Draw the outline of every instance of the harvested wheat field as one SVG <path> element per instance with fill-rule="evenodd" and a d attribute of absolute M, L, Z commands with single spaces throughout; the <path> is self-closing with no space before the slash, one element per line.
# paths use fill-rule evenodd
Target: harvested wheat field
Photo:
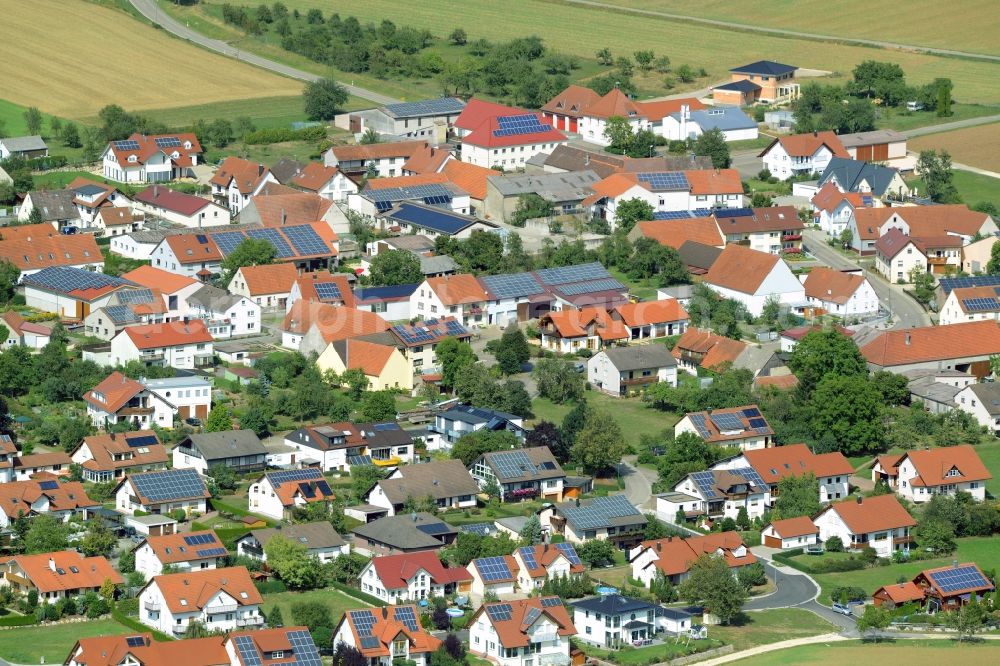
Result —
<path fill-rule="evenodd" d="M 985 125 L 918 137 L 910 140 L 907 146 L 909 150 L 916 151 L 932 149 L 948 151 L 955 162 L 993 171 L 1000 172 L 1000 123 Z"/>
<path fill-rule="evenodd" d="M 4 39 L 0 41 L 0 88 L 5 99 L 26 106 L 35 106 L 54 115 L 76 119 L 92 117 L 103 106 L 114 102 L 128 109 L 150 109 L 182 106 L 196 100 L 200 104 L 232 100 L 300 94 L 303 84 L 209 52 L 174 38 L 123 13 L 80 0 L 32 0 L 28 2 L 4 2 Z"/>

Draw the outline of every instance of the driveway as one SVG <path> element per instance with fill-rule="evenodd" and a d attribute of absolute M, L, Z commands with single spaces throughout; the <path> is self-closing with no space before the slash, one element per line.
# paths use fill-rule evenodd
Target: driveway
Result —
<path fill-rule="evenodd" d="M 635 456 L 626 456 L 619 466 L 619 471 L 625 487 L 624 492 L 630 503 L 641 511 L 651 511 L 656 508 L 652 505 L 652 485 L 659 477 L 657 472 L 637 465 Z"/>
<path fill-rule="evenodd" d="M 249 53 L 220 40 L 211 39 L 183 25 L 162 11 L 157 5 L 155 0 L 129 0 L 131 5 L 146 18 L 176 36 L 226 56 L 233 57 L 237 59 L 288 77 L 308 82 L 319 80 L 323 77 Z M 390 104 L 402 101 L 361 87 L 342 83 L 345 89 L 352 95 L 370 100 L 378 104 Z"/>

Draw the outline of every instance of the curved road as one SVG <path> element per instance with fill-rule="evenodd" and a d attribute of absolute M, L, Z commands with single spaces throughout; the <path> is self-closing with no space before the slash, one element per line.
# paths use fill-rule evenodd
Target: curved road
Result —
<path fill-rule="evenodd" d="M 554 4 L 564 4 L 584 6 L 621 13 L 628 13 L 726 28 L 759 33 L 812 40 L 831 41 L 845 44 L 896 50 L 926 53 L 936 55 L 1000 62 L 1000 56 L 924 46 L 902 44 L 893 42 L 819 34 L 784 29 L 750 25 L 729 21 L 645 9 L 624 7 L 591 0 L 555 0 Z"/>
<path fill-rule="evenodd" d="M 226 56 L 231 57 L 291 78 L 309 82 L 321 79 L 318 75 L 270 60 L 237 48 L 223 41 L 209 38 L 183 25 L 162 11 L 153 0 L 129 0 L 130 4 L 145 17 L 179 38 L 189 41 Z M 345 89 L 352 95 L 370 100 L 378 104 L 388 104 L 397 103 L 401 100 L 357 86 L 342 83 Z"/>

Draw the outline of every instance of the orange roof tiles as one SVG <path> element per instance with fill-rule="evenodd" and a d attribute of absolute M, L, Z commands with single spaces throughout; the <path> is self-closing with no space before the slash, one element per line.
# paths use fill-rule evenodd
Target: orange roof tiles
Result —
<path fill-rule="evenodd" d="M 820 300 L 832 302 L 839 304 L 846 304 L 862 285 L 865 280 L 862 275 L 847 273 L 824 267 L 813 268 L 807 276 L 803 284 L 806 296 Z"/>
<path fill-rule="evenodd" d="M 934 487 L 946 484 L 963 483 L 973 481 L 984 481 L 993 478 L 972 445 L 965 444 L 956 446 L 935 448 L 926 450 L 912 450 L 903 454 L 903 459 L 909 458 L 919 476 L 910 481 L 912 486 L 927 487 Z M 952 470 L 957 471 L 958 476 L 947 476 Z"/>
<path fill-rule="evenodd" d="M 33 555 L 17 555 L 12 560 L 37 589 L 41 593 L 76 591 L 100 587 L 107 579 L 116 584 L 122 584 L 125 580 L 111 565 L 106 558 L 100 556 L 85 557 L 79 552 L 67 550 Z"/>
<path fill-rule="evenodd" d="M 128 207 L 114 207 L 108 206 L 100 209 L 98 214 L 105 227 L 123 226 L 144 220 L 144 214 L 140 212 L 133 213 Z"/>
<path fill-rule="evenodd" d="M 335 343 L 335 348 L 342 357 L 342 360 L 347 370 L 361 370 L 365 375 L 376 377 L 381 374 L 396 348 L 392 346 L 379 344 L 356 339 L 348 339 Z"/>
<path fill-rule="evenodd" d="M 340 294 L 340 303 L 349 308 L 354 308 L 356 303 L 352 289 L 347 275 L 341 274 L 333 274 L 326 272 L 311 272 L 300 275 L 295 281 L 299 288 L 300 299 L 306 301 L 322 301 L 316 290 L 316 284 L 335 284 Z"/>
<path fill-rule="evenodd" d="M 419 618 L 420 612 L 415 605 L 398 605 L 371 609 L 375 621 L 367 634 L 362 634 L 361 628 L 355 625 L 352 613 L 345 613 L 342 621 L 347 623 L 353 635 L 355 647 L 365 656 L 366 660 L 376 660 L 380 657 L 392 657 L 392 643 L 399 637 L 404 636 L 408 644 L 408 652 L 415 655 L 435 652 L 443 642 L 432 635 L 418 623 L 415 630 L 399 620 L 397 613 L 407 610 Z M 377 638 L 377 644 L 371 647 L 366 647 L 361 644 L 361 635 L 369 635 Z"/>
<path fill-rule="evenodd" d="M 620 88 L 615 87 L 597 101 L 591 104 L 585 111 L 584 115 L 597 118 L 607 118 L 615 116 L 627 118 L 633 118 L 641 115 L 639 108 Z"/>
<path fill-rule="evenodd" d="M 84 394 L 83 399 L 101 410 L 110 413 L 115 413 L 133 397 L 146 389 L 140 382 L 129 378 L 118 371 L 114 371 L 90 391 Z M 103 396 L 103 401 L 99 396 Z"/>
<path fill-rule="evenodd" d="M 452 159 L 452 152 L 442 147 L 438 147 L 426 145 L 419 149 L 403 164 L 402 169 L 405 172 L 411 172 L 415 174 L 433 173 L 441 171 L 442 166 L 451 161 L 458 161 Z"/>
<path fill-rule="evenodd" d="M 640 221 L 637 225 L 638 233 L 645 237 L 655 240 L 662 245 L 678 249 L 687 241 L 691 241 L 705 245 L 721 248 L 726 244 L 714 217 L 706 217 L 675 220 L 653 221 Z"/>
<path fill-rule="evenodd" d="M 221 592 L 232 598 L 238 606 L 261 605 L 263 600 L 244 566 L 213 569 L 208 569 L 156 576 L 146 585 L 156 585 L 172 613 L 192 612 L 201 609 Z"/>
<path fill-rule="evenodd" d="M 667 576 L 676 576 L 686 573 L 699 556 L 721 554 L 729 567 L 746 566 L 757 561 L 756 557 L 745 545 L 739 533 L 730 531 L 683 539 L 675 537 L 644 541 L 641 545 L 644 550 L 651 549 L 658 557 L 647 566 L 653 566 Z M 744 549 L 742 557 L 735 554 L 740 548 Z"/>
<path fill-rule="evenodd" d="M 630 327 L 664 323 L 687 320 L 688 314 L 676 299 L 667 299 L 665 300 L 631 303 L 617 306 L 614 312 L 618 314 L 623 322 Z"/>
<path fill-rule="evenodd" d="M 421 571 L 426 572 L 435 584 L 440 585 L 457 582 L 472 581 L 472 576 L 465 567 L 446 567 L 440 560 L 434 551 L 421 551 L 417 552 L 376 557 L 372 561 L 376 572 L 385 589 L 390 590 L 404 588 L 412 577 Z"/>
<path fill-rule="evenodd" d="M 859 349 L 869 363 L 883 368 L 909 364 L 935 362 L 944 360 L 1000 354 L 1000 325 L 991 319 L 982 321 L 957 323 L 946 326 L 932 326 L 886 331 Z"/>
<path fill-rule="evenodd" d="M 581 117 L 586 109 L 601 99 L 600 95 L 592 89 L 576 85 L 571 85 L 546 103 L 541 109 L 559 115 L 573 117 Z"/>
<path fill-rule="evenodd" d="M 291 262 L 240 267 L 239 271 L 251 296 L 256 296 L 274 294 L 285 294 L 289 293 L 298 276 L 297 268 Z"/>
<path fill-rule="evenodd" d="M 529 115 L 535 115 L 538 121 L 539 129 L 535 131 L 507 135 L 497 131 L 502 129 L 499 123 L 498 117 L 492 117 L 486 120 L 463 138 L 463 144 L 493 148 L 494 147 L 558 143 L 564 142 L 568 139 L 561 131 L 554 128 L 538 113 L 525 112 Z"/>
<path fill-rule="evenodd" d="M 426 280 L 428 286 L 437 296 L 443 305 L 448 306 L 475 303 L 481 303 L 490 299 L 478 280 L 472 274 L 455 274 L 447 276 L 433 277 Z"/>
<path fill-rule="evenodd" d="M 125 142 L 115 141 L 110 142 L 108 147 L 119 164 L 124 167 L 131 167 L 143 164 L 152 156 L 161 152 L 177 163 L 192 164 L 192 156 L 202 153 L 202 149 L 196 136 L 192 133 L 183 133 L 160 135 L 145 135 L 138 133 L 134 133 L 124 141 L 135 142 L 139 146 L 135 149 L 122 149 L 118 147 Z M 159 138 L 178 139 L 181 145 L 164 148 L 160 148 L 155 141 Z M 136 161 L 129 161 L 129 157 L 135 155 Z M 175 151 L 179 157 L 175 160 L 172 156 Z M 185 143 L 189 144 L 191 148 L 184 148 Z"/>
<path fill-rule="evenodd" d="M 782 538 L 788 538 L 818 534 L 819 530 L 808 516 L 799 516 L 792 518 L 772 521 L 770 525 L 778 536 Z"/>
<path fill-rule="evenodd" d="M 739 173 L 736 169 L 700 169 L 683 171 L 690 185 L 690 194 L 695 195 L 743 194 L 742 184 Z"/>
<path fill-rule="evenodd" d="M 811 202 L 817 209 L 825 211 L 832 214 L 841 203 L 845 200 L 855 209 L 864 207 L 862 196 L 860 193 L 850 192 L 841 192 L 833 182 L 827 182 L 813 197 Z"/>
<path fill-rule="evenodd" d="M 187 666 L 231 666 L 230 658 L 224 646 L 225 637 L 220 635 L 203 638 L 161 642 L 154 641 L 150 632 L 133 633 L 85 638 L 79 639 L 70 653 L 72 661 L 83 666 L 119 666 L 125 662 L 127 655 L 131 655 L 143 666 L 176 666 L 180 664 Z M 142 638 L 143 644 L 139 646 L 129 644 L 127 640 L 136 637 Z"/>
<path fill-rule="evenodd" d="M 151 430 L 141 430 L 125 433 L 106 433 L 85 437 L 74 453 L 85 445 L 92 458 L 83 463 L 84 467 L 91 470 L 110 471 L 134 466 L 164 464 L 168 461 L 168 456 L 165 446 L 160 443 L 144 445 L 143 447 L 130 446 L 127 440 L 136 437 L 153 437 L 159 442 L 158 436 Z M 116 460 L 115 455 L 127 456 Z"/>
<path fill-rule="evenodd" d="M 705 441 L 715 443 L 761 436 L 773 436 L 774 432 L 762 415 L 757 417 L 764 421 L 766 429 L 762 431 L 750 425 L 750 417 L 744 414 L 744 410 L 753 409 L 760 413 L 757 404 L 751 404 L 732 408 L 717 409 L 709 411 L 692 412 L 684 416 L 702 415 L 708 434 L 707 438 L 699 433 Z M 722 429 L 709 417 L 731 415 L 739 422 L 739 429 Z"/>
<path fill-rule="evenodd" d="M 534 562 L 539 566 L 532 568 L 525 561 L 525 567 L 530 577 L 535 578 L 543 577 L 547 576 L 547 572 L 550 565 L 560 558 L 568 559 L 556 546 L 548 544 L 540 544 L 528 547 L 532 550 Z M 571 564 L 570 572 L 575 574 L 584 572 L 585 568 L 582 563 Z M 572 544 L 566 544 L 565 547 L 575 550 Z"/>
<path fill-rule="evenodd" d="M 262 182 L 267 179 L 270 172 L 266 166 L 233 156 L 225 158 L 212 178 L 210 183 L 229 189 L 231 182 L 235 181 L 238 191 L 244 195 L 251 195 Z"/>
<path fill-rule="evenodd" d="M 143 265 L 122 275 L 122 278 L 151 289 L 157 289 L 162 292 L 169 294 L 177 292 L 184 288 L 199 283 L 195 279 L 167 271 L 147 265 Z"/>
<path fill-rule="evenodd" d="M 564 338 L 586 337 L 590 335 L 596 335 L 605 341 L 627 339 L 631 334 L 620 321 L 614 320 L 605 309 L 598 307 L 590 307 L 579 310 L 567 309 L 548 313 L 542 316 L 540 324 L 544 327 L 549 321 L 554 326 L 559 337 Z"/>
<path fill-rule="evenodd" d="M 881 587 L 873 593 L 873 597 L 877 596 L 881 592 L 896 604 L 904 604 L 913 601 L 922 601 L 924 598 L 924 591 L 912 581 L 902 582 Z"/>
<path fill-rule="evenodd" d="M 756 387 L 771 387 L 780 390 L 788 390 L 793 389 L 798 386 L 799 382 L 798 378 L 792 373 L 782 375 L 759 376 L 753 380 Z"/>
<path fill-rule="evenodd" d="M 302 170 L 292 177 L 292 183 L 297 186 L 310 191 L 317 192 L 329 183 L 340 171 L 335 167 L 327 166 L 317 162 L 310 162 L 304 166 Z"/>
<path fill-rule="evenodd" d="M 263 192 L 252 198 L 251 203 L 259 216 L 262 224 L 266 227 L 277 227 L 312 223 L 322 220 L 333 204 L 331 201 L 313 193 L 296 191 L 291 193 L 263 195 Z M 325 222 L 321 222 L 323 227 L 330 228 Z"/>
<path fill-rule="evenodd" d="M 743 342 L 717 335 L 709 331 L 703 331 L 690 326 L 678 340 L 672 351 L 674 357 L 679 359 L 686 354 L 697 358 L 700 357 L 700 366 L 709 370 L 721 368 L 724 364 L 734 362 L 748 346 Z"/>
<path fill-rule="evenodd" d="M 647 101 L 635 102 L 642 116 L 651 121 L 659 121 L 669 115 L 680 112 L 683 106 L 687 106 L 690 111 L 706 109 L 706 105 L 696 98 L 678 98 L 669 100 Z"/>
<path fill-rule="evenodd" d="M 7 260 L 23 271 L 34 271 L 53 266 L 73 266 L 103 262 L 103 257 L 93 234 L 62 235 L 58 233 L 49 223 L 38 225 L 28 225 L 32 228 L 28 234 L 24 230 L 12 233 L 7 227 L 0 231 L 0 260 Z"/>
<path fill-rule="evenodd" d="M 48 498 L 50 511 L 74 511 L 78 509 L 97 507 L 99 503 L 89 498 L 81 482 L 59 482 L 57 487 L 43 490 L 35 479 L 21 481 L 10 481 L 0 485 L 0 508 L 10 518 L 16 518 L 20 512 L 29 513 L 31 505 L 44 496 Z"/>
<path fill-rule="evenodd" d="M 139 549 L 144 543 L 149 545 L 157 559 L 164 565 L 206 559 L 203 555 L 199 555 L 198 551 L 214 548 L 224 548 L 223 543 L 213 530 L 200 530 L 173 534 L 147 537 L 135 547 Z M 212 541 L 203 542 L 193 547 L 188 544 L 187 537 L 209 537 Z"/>
<path fill-rule="evenodd" d="M 306 334 L 314 325 L 325 342 L 329 343 L 335 341 L 383 332 L 389 329 L 389 324 L 377 314 L 348 307 L 340 307 L 318 302 L 311 302 L 300 299 L 294 303 L 283 321 L 282 330 L 298 334 Z"/>
<path fill-rule="evenodd" d="M 453 159 L 446 162 L 444 166 L 443 172 L 452 183 L 469 194 L 472 199 L 484 200 L 486 196 L 487 184 L 487 177 L 496 176 L 500 172 L 490 169 Z"/>
<path fill-rule="evenodd" d="M 518 115 L 530 113 L 528 110 L 489 102 L 476 98 L 472 98 L 466 104 L 462 112 L 456 119 L 454 123 L 455 128 L 472 131 L 489 119 L 501 115 Z"/>
<path fill-rule="evenodd" d="M 804 229 L 804 224 L 798 217 L 798 211 L 793 206 L 773 206 L 769 207 L 752 209 L 752 215 L 740 215 L 734 216 L 729 213 L 729 209 L 718 209 L 713 213 L 723 234 L 768 232 L 775 231 L 792 231 Z"/>
<path fill-rule="evenodd" d="M 443 173 L 432 172 L 417 175 L 380 178 L 369 180 L 366 189 L 379 190 L 400 187 L 412 187 L 422 185 L 437 184 L 450 182 L 448 176 Z"/>
<path fill-rule="evenodd" d="M 785 477 L 812 474 L 818 477 L 824 477 L 853 474 L 854 468 L 842 454 L 838 452 L 815 454 L 804 444 L 791 444 L 769 448 L 745 451 L 744 455 L 749 463 L 767 484 L 775 484 Z"/>
<path fill-rule="evenodd" d="M 742 245 L 727 244 L 704 277 L 706 283 L 742 293 L 754 294 L 775 268 L 781 260 L 777 255 L 761 252 Z"/>
<path fill-rule="evenodd" d="M 821 513 L 828 511 L 834 511 L 841 519 L 853 535 L 860 535 L 905 527 L 913 527 L 917 524 L 915 520 L 905 509 L 894 494 L 888 494 L 870 497 L 859 497 L 828 505 Z"/>
<path fill-rule="evenodd" d="M 127 335 L 138 350 L 188 345 L 213 342 L 213 339 L 203 320 L 195 319 L 187 322 L 175 322 L 129 326 L 124 328 L 122 332 Z"/>
<path fill-rule="evenodd" d="M 851 159 L 837 135 L 831 131 L 816 132 L 782 136 L 776 139 L 757 156 L 762 157 L 767 154 L 776 143 L 780 143 L 790 157 L 812 157 L 820 147 L 825 145 L 836 157 Z"/>
<path fill-rule="evenodd" d="M 197 239 L 204 234 L 196 234 L 187 233 L 167 236 L 163 240 L 177 259 L 178 263 L 196 263 L 194 264 L 217 262 L 222 260 L 222 254 L 214 241 L 202 242 Z"/>
<path fill-rule="evenodd" d="M 933 595 L 942 598 L 952 598 L 976 592 L 991 591 L 996 588 L 976 563 L 967 562 L 960 564 L 940 567 L 923 571 L 915 577 L 913 583 L 926 584 Z M 954 568 L 973 567 L 979 574 L 979 581 L 972 585 L 967 584 L 963 587 L 958 589 L 951 588 L 946 590 L 942 588 L 935 579 L 934 574 L 945 572 Z"/>
<path fill-rule="evenodd" d="M 475 622 L 482 617 L 494 627 L 499 644 L 506 648 L 527 647 L 534 639 L 529 633 L 532 627 L 544 616 L 556 625 L 558 636 L 569 637 L 576 635 L 577 631 L 568 612 L 558 597 L 534 597 L 527 599 L 519 599 L 500 602 L 509 605 L 511 609 L 510 619 L 499 619 L 491 618 L 487 610 L 492 604 L 484 604 L 474 614 L 469 622 Z M 543 599 L 558 599 L 560 603 L 547 606 L 542 604 Z M 540 611 L 540 613 L 530 624 L 526 622 L 529 614 L 536 615 L 531 611 Z"/>
<path fill-rule="evenodd" d="M 352 161 L 373 160 L 394 157 L 408 158 L 414 154 L 427 143 L 422 141 L 407 141 L 401 142 L 332 146 L 330 150 L 339 162 Z"/>
<path fill-rule="evenodd" d="M 995 287 L 989 286 L 973 287 L 956 288 L 951 291 L 957 303 L 963 312 L 969 312 L 966 308 L 966 301 L 973 299 L 985 299 L 996 298 L 997 294 Z M 978 308 L 977 313 L 981 313 L 985 311 Z"/>

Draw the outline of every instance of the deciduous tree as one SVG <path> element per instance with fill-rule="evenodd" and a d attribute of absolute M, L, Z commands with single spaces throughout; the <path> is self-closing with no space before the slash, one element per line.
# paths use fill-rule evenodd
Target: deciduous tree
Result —
<path fill-rule="evenodd" d="M 596 474 L 612 468 L 621 461 L 629 448 L 619 424 L 611 414 L 601 409 L 592 408 L 587 410 L 582 429 L 578 432 L 573 444 L 572 458 L 579 463 L 587 474 Z"/>
<path fill-rule="evenodd" d="M 702 555 L 691 564 L 688 578 L 680 584 L 678 591 L 681 597 L 693 603 L 702 603 L 708 612 L 718 617 L 721 623 L 728 624 L 741 610 L 747 598 L 747 592 L 732 573 L 728 565 L 721 556 Z"/>
<path fill-rule="evenodd" d="M 718 169 L 729 168 L 731 164 L 730 150 L 723 133 L 719 128 L 713 128 L 704 132 L 697 137 L 694 142 L 693 149 L 695 155 L 710 157 L 714 168 Z"/>
<path fill-rule="evenodd" d="M 420 259 L 414 254 L 405 250 L 389 250 L 380 252 L 372 259 L 370 269 L 370 279 L 372 284 L 378 286 L 390 286 L 422 283 L 424 277 L 421 268 Z"/>
<path fill-rule="evenodd" d="M 306 115 L 312 120 L 330 120 L 342 110 L 350 97 L 345 87 L 333 79 L 327 78 L 307 83 L 303 92 Z"/>

